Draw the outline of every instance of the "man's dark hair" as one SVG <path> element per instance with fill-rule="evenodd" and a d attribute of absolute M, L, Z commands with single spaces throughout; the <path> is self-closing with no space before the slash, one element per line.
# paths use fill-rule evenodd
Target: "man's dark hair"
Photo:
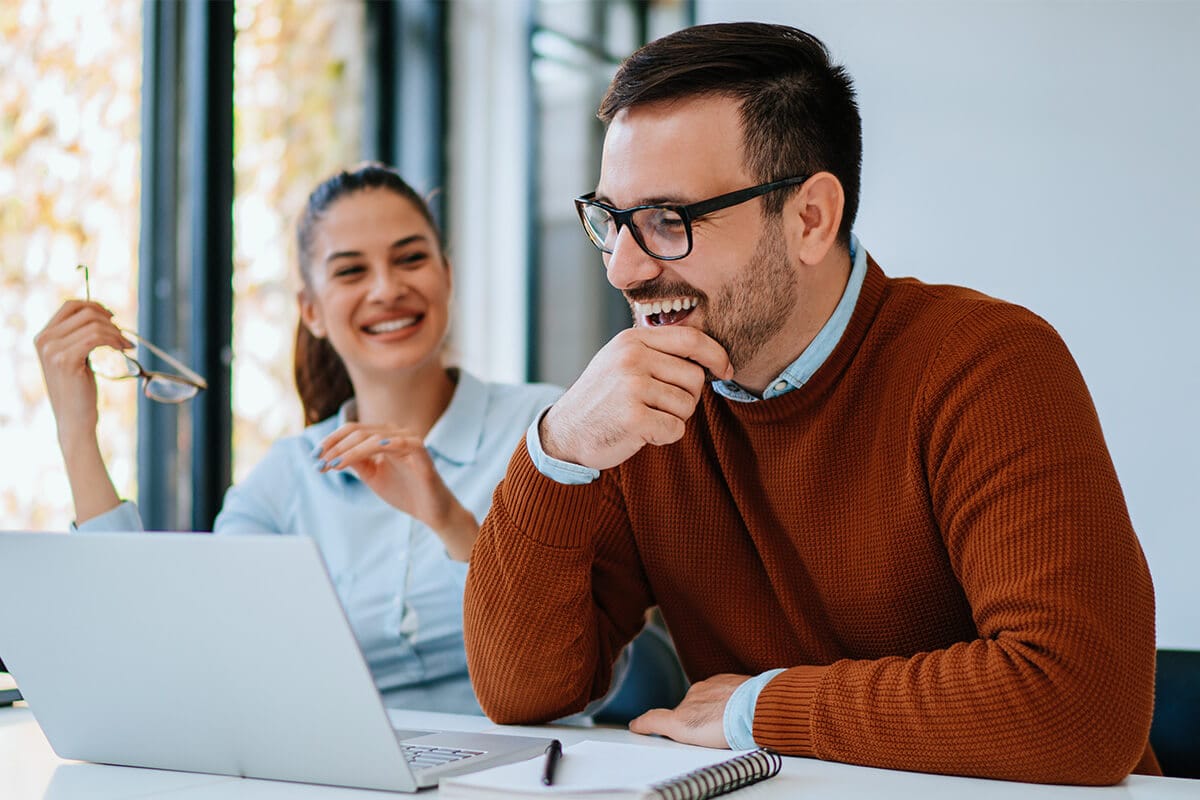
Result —
<path fill-rule="evenodd" d="M 847 247 L 859 200 L 862 151 L 861 121 L 851 79 L 843 67 L 832 63 L 826 45 L 809 33 L 783 25 L 743 22 L 702 25 L 678 31 L 643 46 L 622 63 L 601 103 L 597 116 L 607 124 L 623 109 L 643 103 L 708 95 L 723 95 L 739 100 L 747 169 L 762 183 L 827 170 L 840 180 L 845 194 L 845 206 L 837 239 Z M 764 196 L 766 213 L 780 214 L 790 192 L 782 191 Z"/>

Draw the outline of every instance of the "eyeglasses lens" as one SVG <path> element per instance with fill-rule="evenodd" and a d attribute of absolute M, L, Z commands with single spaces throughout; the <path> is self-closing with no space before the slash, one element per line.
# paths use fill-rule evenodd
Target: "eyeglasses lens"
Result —
<path fill-rule="evenodd" d="M 99 347 L 89 355 L 89 362 L 94 373 L 99 376 L 112 380 L 116 380 L 140 376 L 141 371 L 137 364 L 122 352 L 110 347 Z"/>
<path fill-rule="evenodd" d="M 152 375 L 147 379 L 144 390 L 145 395 L 150 399 L 166 403 L 179 403 L 192 398 L 199 392 L 198 387 L 192 384 L 176 380 L 169 376 L 161 375 Z"/>
<path fill-rule="evenodd" d="M 688 253 L 688 233 L 687 226 L 680 214 L 672 209 L 660 207 L 648 207 L 633 212 L 630 217 L 635 238 L 651 256 L 662 258 L 678 258 Z M 589 234 L 594 243 L 604 252 L 611 253 L 616 241 L 617 227 L 614 217 L 608 210 L 596 205 L 587 205 L 583 208 Z"/>

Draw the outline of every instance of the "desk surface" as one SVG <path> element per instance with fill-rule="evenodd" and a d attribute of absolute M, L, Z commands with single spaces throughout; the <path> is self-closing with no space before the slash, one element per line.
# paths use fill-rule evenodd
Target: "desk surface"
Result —
<path fill-rule="evenodd" d="M 411 795 L 189 773 L 108 766 L 61 760 L 55 755 L 27 707 L 0 708 L 0 798 L 7 800 L 114 800 L 168 796 L 174 800 L 360 800 L 407 797 Z M 912 797 L 924 800 L 989 800 L 1018 797 L 1022 800 L 1135 800 L 1200 798 L 1200 781 L 1131 776 L 1118 786 L 1097 788 L 1044 786 L 873 769 L 800 758 L 785 758 L 781 775 L 733 795 L 741 800 L 765 800 L 777 798 L 835 798 L 842 800 Z M 483 718 L 418 712 L 393 713 L 394 722 L 407 728 L 434 728 L 489 732 L 499 731 L 545 735 L 550 731 L 567 745 L 584 740 L 629 741 L 664 747 L 678 746 L 670 741 L 639 736 L 620 729 L 563 727 L 501 728 Z M 429 798 L 437 793 L 425 790 L 414 797 Z"/>

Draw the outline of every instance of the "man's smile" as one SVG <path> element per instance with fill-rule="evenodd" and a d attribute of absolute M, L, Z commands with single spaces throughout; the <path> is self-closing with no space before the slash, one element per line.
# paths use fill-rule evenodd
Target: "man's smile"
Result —
<path fill-rule="evenodd" d="M 691 311 L 698 305 L 698 299 L 694 297 L 677 297 L 671 299 L 632 303 L 634 315 L 640 324 L 650 327 L 677 324 L 690 315 Z"/>

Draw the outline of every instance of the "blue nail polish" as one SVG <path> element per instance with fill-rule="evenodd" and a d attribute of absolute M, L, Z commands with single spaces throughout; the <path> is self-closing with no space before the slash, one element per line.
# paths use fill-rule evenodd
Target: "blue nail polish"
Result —
<path fill-rule="evenodd" d="M 326 460 L 319 460 L 317 464 L 317 468 L 320 472 L 320 470 L 324 470 L 327 464 Z"/>
<path fill-rule="evenodd" d="M 341 463 L 342 459 L 338 457 L 330 461 L 328 465 L 330 468 L 337 467 Z"/>
<path fill-rule="evenodd" d="M 390 439 L 386 438 L 379 440 L 379 446 L 386 446 L 390 443 Z"/>
<path fill-rule="evenodd" d="M 323 449 L 320 445 L 316 445 L 310 453 L 310 457 L 315 458 L 319 456 Z"/>

